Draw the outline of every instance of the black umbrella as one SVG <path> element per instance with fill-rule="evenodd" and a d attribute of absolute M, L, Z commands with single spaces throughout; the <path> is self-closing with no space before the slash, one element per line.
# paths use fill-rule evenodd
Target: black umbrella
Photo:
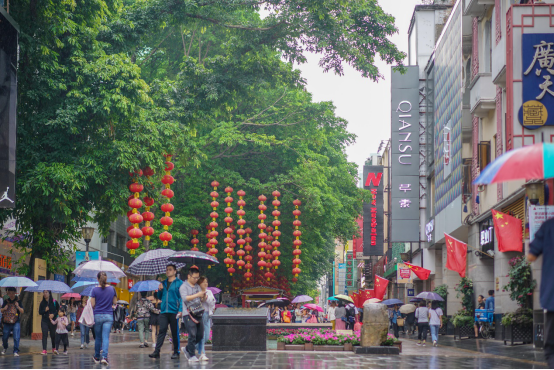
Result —
<path fill-rule="evenodd" d="M 174 262 L 183 263 L 190 267 L 194 265 L 200 267 L 211 266 L 219 263 L 219 261 L 214 257 L 205 253 L 198 251 L 184 250 L 186 251 L 179 251 L 174 254 L 167 259 Z"/>
<path fill-rule="evenodd" d="M 280 299 L 275 299 L 267 301 L 266 302 L 266 306 L 269 305 L 279 306 L 282 307 L 287 306 L 291 303 L 289 301 Z"/>

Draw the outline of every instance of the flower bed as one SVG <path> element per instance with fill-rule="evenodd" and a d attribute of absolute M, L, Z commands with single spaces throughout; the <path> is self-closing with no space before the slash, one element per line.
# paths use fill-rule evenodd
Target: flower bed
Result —
<path fill-rule="evenodd" d="M 277 338 L 278 342 L 282 342 L 286 345 L 303 345 L 307 343 L 313 344 L 315 346 L 343 346 L 346 344 L 350 344 L 354 346 L 360 345 L 360 332 L 355 332 L 351 335 L 337 335 L 334 331 L 328 330 L 319 330 L 301 329 L 302 333 L 284 335 Z"/>

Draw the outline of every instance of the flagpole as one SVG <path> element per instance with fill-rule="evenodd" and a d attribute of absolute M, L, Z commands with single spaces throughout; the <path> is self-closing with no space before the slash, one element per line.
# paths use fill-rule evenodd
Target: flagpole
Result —
<path fill-rule="evenodd" d="M 482 251 L 478 249 L 473 247 L 470 245 L 466 243 L 467 247 L 469 247 L 471 249 L 491 258 L 495 258 L 491 256 L 487 253 L 483 252 Z"/>

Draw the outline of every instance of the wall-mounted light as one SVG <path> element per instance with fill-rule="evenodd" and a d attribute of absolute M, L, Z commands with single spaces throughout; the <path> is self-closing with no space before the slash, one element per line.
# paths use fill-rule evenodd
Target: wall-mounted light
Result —
<path fill-rule="evenodd" d="M 531 204 L 535 205 L 539 203 L 540 194 L 540 190 L 543 185 L 542 183 L 538 182 L 531 182 L 533 183 L 529 183 L 525 184 L 526 192 L 526 194 Z"/>

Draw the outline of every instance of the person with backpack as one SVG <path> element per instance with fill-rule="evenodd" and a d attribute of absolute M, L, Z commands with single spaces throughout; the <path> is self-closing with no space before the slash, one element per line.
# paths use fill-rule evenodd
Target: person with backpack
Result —
<path fill-rule="evenodd" d="M 182 311 L 188 336 L 188 345 L 181 349 L 189 362 L 198 362 L 199 360 L 196 356 L 196 344 L 203 341 L 204 335 L 203 315 L 205 310 L 202 302 L 206 300 L 207 294 L 197 283 L 200 278 L 200 271 L 193 265 L 189 270 L 187 280 L 183 283 L 179 289 L 183 307 Z M 207 361 L 207 357 L 203 360 Z"/>
<path fill-rule="evenodd" d="M 147 292 L 140 292 L 141 298 L 137 301 L 136 306 L 136 315 L 137 325 L 139 333 L 139 338 L 140 344 L 139 348 L 144 348 L 149 346 L 147 342 L 149 333 L 149 328 L 150 322 L 151 312 L 160 312 L 154 306 L 154 304 L 146 298 L 147 296 Z"/>
<path fill-rule="evenodd" d="M 13 353 L 15 357 L 19 357 L 19 347 L 21 331 L 20 328 L 20 317 L 24 312 L 23 308 L 19 304 L 19 302 L 16 296 L 16 289 L 12 287 L 7 288 L 8 297 L 4 302 L 0 311 L 2 314 L 2 320 L 4 325 L 2 338 L 3 346 L 2 355 L 5 355 L 8 347 L 8 341 L 10 332 L 13 332 L 14 348 Z"/>
<path fill-rule="evenodd" d="M 353 330 L 353 328 L 355 321 L 356 309 L 354 304 L 350 303 L 346 305 L 346 317 L 347 321 L 346 322 L 346 329 L 349 330 Z"/>
<path fill-rule="evenodd" d="M 57 301 L 54 300 L 50 291 L 45 290 L 43 293 L 43 298 L 39 306 L 39 310 L 38 312 L 41 317 L 42 345 L 43 349 L 42 351 L 42 355 L 47 355 L 47 350 L 48 334 L 50 334 L 51 341 L 52 345 L 52 351 L 54 354 L 55 350 L 56 326 L 51 323 L 50 315 L 53 315 L 53 320 L 56 320 L 60 306 Z"/>

